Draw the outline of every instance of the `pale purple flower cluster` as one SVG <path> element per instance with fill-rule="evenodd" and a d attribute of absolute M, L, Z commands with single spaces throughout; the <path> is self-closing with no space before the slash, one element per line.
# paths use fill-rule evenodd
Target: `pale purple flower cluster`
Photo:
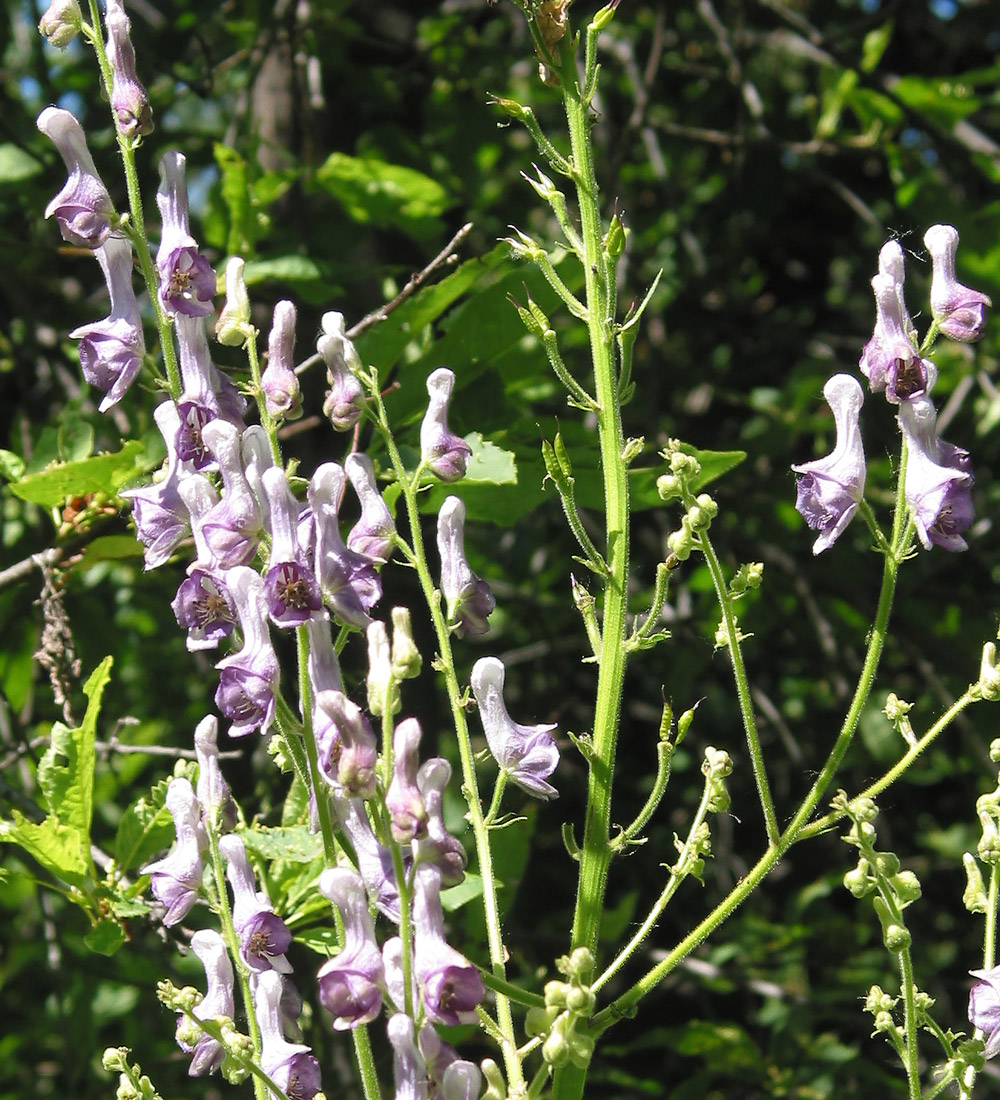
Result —
<path fill-rule="evenodd" d="M 904 487 L 906 503 L 922 545 L 957 551 L 968 547 L 962 535 L 971 526 L 974 515 L 971 493 L 973 479 L 968 451 L 941 440 L 936 431 L 936 411 L 930 396 L 938 376 L 934 364 L 922 356 L 904 298 L 905 258 L 899 242 L 889 241 L 879 253 L 879 273 L 871 280 L 877 309 L 874 333 L 864 348 L 858 365 L 873 393 L 884 393 L 888 402 L 898 408 L 897 419 L 906 446 L 907 460 Z M 819 532 L 813 552 L 826 550 L 842 533 L 864 497 L 865 461 L 858 419 L 863 399 L 860 386 L 848 375 L 837 375 L 828 382 L 823 392 L 834 413 L 838 439 L 834 451 L 825 458 L 791 468 L 799 474 L 796 507 L 811 528 Z M 938 331 L 956 340 L 973 341 L 982 335 L 989 298 L 956 282 L 955 259 L 959 233 L 952 226 L 934 225 L 923 238 L 934 265 L 930 297 L 934 325 L 931 336 Z"/>

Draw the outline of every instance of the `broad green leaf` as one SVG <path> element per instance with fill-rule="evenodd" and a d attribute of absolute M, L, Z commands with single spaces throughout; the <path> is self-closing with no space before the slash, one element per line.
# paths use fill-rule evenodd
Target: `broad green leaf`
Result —
<path fill-rule="evenodd" d="M 323 278 L 323 274 L 319 266 L 312 260 L 305 256 L 297 254 L 288 255 L 253 261 L 246 264 L 244 271 L 245 283 L 250 286 L 269 281 L 293 283 L 300 282 L 313 282 Z"/>
<path fill-rule="evenodd" d="M 930 78 L 912 75 L 887 79 L 887 88 L 908 107 L 926 116 L 930 121 L 947 129 L 959 121 L 977 112 L 982 106 L 982 102 L 974 93 L 972 85 L 959 78 L 950 79 Z"/>
<path fill-rule="evenodd" d="M 81 727 L 70 729 L 58 722 L 53 726 L 50 746 L 39 762 L 37 777 L 49 810 L 61 823 L 77 830 L 88 844 L 93 810 L 93 784 L 96 755 L 94 748 L 96 729 L 104 689 L 109 681 L 113 658 L 109 655 L 94 671 L 82 687 L 89 700 Z"/>
<path fill-rule="evenodd" d="M 172 777 L 168 777 L 157 783 L 148 794 L 127 808 L 119 822 L 114 841 L 115 861 L 124 873 L 142 865 L 146 860 L 172 843 L 175 835 L 173 820 L 165 804 L 166 792 Z"/>
<path fill-rule="evenodd" d="M 336 932 L 332 927 L 324 928 L 311 927 L 295 933 L 294 939 L 296 943 L 300 943 L 316 953 L 324 957 L 331 957 L 338 953 L 340 945 Z"/>
<path fill-rule="evenodd" d="M 125 443 L 119 452 L 94 456 L 77 461 L 65 462 L 26 476 L 11 484 L 11 491 L 21 499 L 47 507 L 57 507 L 69 498 L 94 494 L 114 495 L 127 482 L 144 470 L 144 444 L 133 440 Z"/>
<path fill-rule="evenodd" d="M 107 956 L 113 956 L 125 944 L 125 931 L 121 924 L 117 921 L 109 919 L 102 919 L 97 924 L 84 938 L 84 942 L 93 952 Z"/>
<path fill-rule="evenodd" d="M 483 891 L 483 884 L 481 876 L 467 871 L 463 880 L 459 885 L 442 890 L 440 896 L 443 909 L 449 912 L 453 912 L 459 909 L 473 899 L 481 896 Z"/>
<path fill-rule="evenodd" d="M 0 185 L 10 183 L 20 183 L 42 172 L 42 165 L 36 158 L 23 151 L 20 147 L 12 143 L 5 142 L 0 145 Z"/>
<path fill-rule="evenodd" d="M 373 223 L 393 226 L 419 239 L 433 236 L 438 232 L 440 216 L 451 203 L 447 192 L 437 181 L 411 168 L 392 164 L 372 156 L 356 157 L 335 151 L 317 171 L 315 179 L 318 184 L 341 203 L 350 217 L 361 224 Z"/>
<path fill-rule="evenodd" d="M 143 557 L 143 548 L 133 535 L 115 535 L 99 536 L 86 546 L 78 561 L 74 560 L 71 567 L 76 569 L 87 568 L 99 562 L 125 560 Z"/>
<path fill-rule="evenodd" d="M 10 481 L 16 481 L 22 477 L 26 468 L 24 460 L 18 455 L 13 452 L 0 449 L 0 475 Z"/>
<path fill-rule="evenodd" d="M 0 821 L 0 842 L 17 844 L 27 852 L 53 876 L 71 885 L 82 887 L 91 880 L 91 866 L 89 854 L 89 842 L 77 829 L 61 824 L 52 814 L 40 823 L 30 822 L 16 810 L 12 810 L 13 822 Z"/>
<path fill-rule="evenodd" d="M 267 860 L 280 859 L 295 863 L 309 863 L 323 853 L 322 838 L 317 834 L 311 834 L 305 824 L 300 826 L 267 828 L 261 827 L 243 830 L 239 834 L 247 849 L 256 853 Z"/>

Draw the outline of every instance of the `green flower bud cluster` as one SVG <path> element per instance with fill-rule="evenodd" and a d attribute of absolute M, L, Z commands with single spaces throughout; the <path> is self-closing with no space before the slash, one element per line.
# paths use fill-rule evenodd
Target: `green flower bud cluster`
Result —
<path fill-rule="evenodd" d="M 893 1015 L 893 1011 L 899 1001 L 899 997 L 894 997 L 884 991 L 877 985 L 872 985 L 867 995 L 864 1007 L 865 1011 L 872 1015 L 874 1022 L 874 1029 L 873 1034 L 882 1033 L 898 1048 L 903 1043 L 903 1028 L 896 1024 Z"/>
<path fill-rule="evenodd" d="M 909 712 L 912 708 L 912 704 L 901 699 L 891 692 L 887 696 L 883 709 L 883 713 L 903 739 L 910 746 L 915 746 L 917 742 L 911 722 L 908 716 Z"/>
<path fill-rule="evenodd" d="M 748 590 L 756 590 L 761 586 L 764 567 L 763 563 L 756 562 L 754 563 L 745 563 L 740 566 L 730 583 L 729 590 L 730 594 L 734 599 L 742 597 Z"/>
<path fill-rule="evenodd" d="M 168 980 L 161 980 L 157 985 L 157 997 L 164 1006 L 174 1011 L 189 1013 L 201 1002 L 203 996 L 201 992 L 193 987 L 178 987 L 172 982 Z"/>
<path fill-rule="evenodd" d="M 554 1068 L 571 1064 L 583 1069 L 588 1065 L 594 1050 L 594 1038 L 576 1031 L 577 1024 L 593 1015 L 597 997 L 586 983 L 593 969 L 594 961 L 591 952 L 585 948 L 577 948 L 568 956 L 561 957 L 556 963 L 557 969 L 569 980 L 565 981 L 554 980 L 547 983 L 544 990 L 545 1007 L 532 1008 L 527 1014 L 525 1027 L 529 1036 L 544 1036 L 542 1055 L 545 1062 Z"/>
<path fill-rule="evenodd" d="M 687 560 L 695 546 L 698 536 L 707 531 L 718 512 L 718 505 L 709 494 L 700 494 L 688 508 L 681 520 L 681 528 L 668 536 L 667 544 L 672 553 L 681 561 Z M 680 456 L 686 458 L 690 456 Z"/>
<path fill-rule="evenodd" d="M 730 806 L 730 796 L 725 780 L 733 771 L 732 761 L 728 753 L 710 746 L 706 748 L 701 770 L 708 782 L 708 811 L 712 813 L 724 813 Z"/>
<path fill-rule="evenodd" d="M 148 1076 L 142 1074 L 139 1064 L 129 1065 L 128 1058 L 130 1051 L 126 1046 L 118 1048 L 107 1048 L 102 1057 L 102 1064 L 106 1071 L 120 1073 L 116 1096 L 116 1100 L 163 1100 L 152 1084 Z"/>
<path fill-rule="evenodd" d="M 690 835 L 687 842 L 681 840 L 675 832 L 673 839 L 674 845 L 681 857 L 676 864 L 669 868 L 672 875 L 679 877 L 690 875 L 703 882 L 705 860 L 711 857 L 711 835 L 708 823 L 702 820 Z"/>
<path fill-rule="evenodd" d="M 251 1071 L 249 1067 L 254 1057 L 254 1046 L 251 1037 L 236 1030 L 231 1020 L 220 1017 L 220 1038 L 225 1052 L 220 1069 L 222 1074 L 230 1084 L 238 1085 L 248 1077 Z"/>

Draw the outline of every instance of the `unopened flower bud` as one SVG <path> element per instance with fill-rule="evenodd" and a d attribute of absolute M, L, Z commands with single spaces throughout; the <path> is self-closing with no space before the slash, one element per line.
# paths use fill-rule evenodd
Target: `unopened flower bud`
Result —
<path fill-rule="evenodd" d="M 914 872 L 908 870 L 904 870 L 890 877 L 891 884 L 900 902 L 905 905 L 917 900 L 921 895 L 921 886 Z"/>
<path fill-rule="evenodd" d="M 875 1032 L 889 1032 L 895 1030 L 896 1026 L 891 1013 L 887 1011 L 882 1011 L 875 1014 L 874 1027 Z"/>
<path fill-rule="evenodd" d="M 250 305 L 244 277 L 244 261 L 239 257 L 234 256 L 229 259 L 226 268 L 226 299 L 216 324 L 216 338 L 221 344 L 229 346 L 242 346 L 250 334 Z"/>
<path fill-rule="evenodd" d="M 629 233 L 620 214 L 614 214 L 605 241 L 605 249 L 610 259 L 617 259 L 624 250 Z"/>
<path fill-rule="evenodd" d="M 693 536 L 689 527 L 685 522 L 680 529 L 671 533 L 666 540 L 669 549 L 679 561 L 685 561 L 690 557 L 694 544 Z"/>
<path fill-rule="evenodd" d="M 997 666 L 996 647 L 993 642 L 987 642 L 983 647 L 980 676 L 977 686 L 983 699 L 994 701 L 1000 698 L 1000 670 Z"/>
<path fill-rule="evenodd" d="M 146 90 L 137 78 L 135 63 L 135 53 L 129 36 L 130 24 L 121 0 L 106 0 L 105 24 L 108 32 L 107 57 L 112 69 L 112 86 L 110 94 L 110 104 L 120 131 L 127 139 L 151 133 L 153 129 L 152 114 Z"/>
<path fill-rule="evenodd" d="M 683 483 L 679 477 L 674 474 L 666 474 L 660 476 L 656 482 L 657 491 L 662 500 L 667 501 L 672 500 L 681 495 L 683 488 Z"/>
<path fill-rule="evenodd" d="M 989 757 L 992 763 L 1000 763 L 1000 738 L 992 740 L 989 749 Z"/>
<path fill-rule="evenodd" d="M 856 898 L 861 899 L 874 888 L 874 884 L 869 873 L 867 861 L 861 859 L 857 866 L 844 875 L 843 882 L 846 889 Z"/>
<path fill-rule="evenodd" d="M 419 674 L 423 659 L 413 639 L 409 608 L 403 607 L 394 607 L 391 612 L 393 627 L 391 655 L 392 674 L 400 680 L 414 678 Z"/>
<path fill-rule="evenodd" d="M 870 822 L 875 820 L 878 814 L 878 809 L 873 799 L 865 797 L 858 797 L 851 801 L 849 805 L 849 811 L 852 818 L 859 822 Z"/>
<path fill-rule="evenodd" d="M 525 1019 L 525 1032 L 530 1037 L 546 1035 L 560 1012 L 560 1008 L 553 1006 L 542 1007 L 536 1006 L 528 1010 Z"/>
<path fill-rule="evenodd" d="M 967 880 L 965 890 L 963 894 L 963 903 L 970 913 L 986 913 L 988 906 L 988 902 L 984 880 L 978 864 L 974 856 L 967 851 L 963 856 L 963 863 L 966 873 Z"/>
<path fill-rule="evenodd" d="M 572 984 L 567 991 L 565 1000 L 566 1006 L 575 1015 L 587 1017 L 593 1012 L 596 1002 L 596 995 L 587 987 Z"/>
<path fill-rule="evenodd" d="M 66 47 L 78 33 L 82 24 L 82 14 L 77 0 L 53 0 L 38 24 L 39 31 L 51 45 L 61 48 Z"/>
<path fill-rule="evenodd" d="M 129 1053 L 129 1048 L 125 1047 L 112 1048 L 108 1047 L 104 1052 L 102 1056 L 102 1065 L 105 1070 L 111 1072 L 123 1072 L 127 1066 L 127 1057 Z"/>
<path fill-rule="evenodd" d="M 876 858 L 876 867 L 882 874 L 891 877 L 899 872 L 900 864 L 898 857 L 893 853 L 888 852 L 884 853 L 879 853 Z"/>
<path fill-rule="evenodd" d="M 905 927 L 896 923 L 890 923 L 885 927 L 883 937 L 885 946 L 888 950 L 896 953 L 900 952 L 909 947 L 911 940 L 911 935 Z"/>
<path fill-rule="evenodd" d="M 497 1064 L 491 1059 L 486 1058 L 481 1063 L 482 1074 L 487 1083 L 487 1088 L 480 1100 L 507 1100 L 506 1086 L 501 1072 Z"/>
<path fill-rule="evenodd" d="M 549 1065 L 557 1068 L 566 1065 L 570 1059 L 570 1048 L 567 1038 L 567 1030 L 569 1023 L 569 1014 L 563 1013 L 555 1020 L 547 1037 L 542 1046 L 542 1058 Z"/>
<path fill-rule="evenodd" d="M 367 628 L 369 670 L 366 681 L 370 714 L 381 716 L 387 711 L 391 714 L 397 713 L 401 706 L 397 682 L 393 674 L 390 646 L 385 624 L 378 620 L 373 620 Z"/>

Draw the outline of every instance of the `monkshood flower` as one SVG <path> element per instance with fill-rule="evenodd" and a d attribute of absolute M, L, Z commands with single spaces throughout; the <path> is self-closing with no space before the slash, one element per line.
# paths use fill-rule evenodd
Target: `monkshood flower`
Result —
<path fill-rule="evenodd" d="M 430 862 L 440 870 L 443 885 L 450 888 L 464 881 L 467 855 L 461 842 L 446 829 L 443 816 L 443 795 L 451 774 L 451 767 L 447 760 L 441 757 L 431 757 L 421 765 L 417 774 L 416 783 L 426 815 L 424 834 L 414 841 L 414 859 L 419 862 Z"/>
<path fill-rule="evenodd" d="M 930 296 L 932 315 L 941 332 L 953 339 L 965 342 L 977 341 L 982 335 L 986 324 L 985 309 L 992 304 L 990 298 L 957 282 L 955 271 L 955 259 L 959 238 L 957 230 L 953 226 L 941 224 L 930 227 L 924 237 L 924 243 L 931 255 L 933 268 Z"/>
<path fill-rule="evenodd" d="M 203 318 L 178 314 L 175 319 L 183 390 L 178 400 L 182 429 L 179 445 L 181 459 L 191 460 L 197 470 L 211 465 L 212 456 L 204 441 L 203 430 L 207 424 L 220 417 L 242 431 L 245 403 L 238 393 L 231 393 L 232 383 L 223 377 L 212 362 Z"/>
<path fill-rule="evenodd" d="M 826 458 L 791 467 L 798 475 L 796 508 L 805 519 L 809 527 L 820 533 L 813 545 L 813 553 L 818 554 L 830 547 L 849 523 L 863 497 L 866 474 L 866 465 L 859 423 L 860 411 L 864 398 L 861 385 L 851 375 L 839 374 L 830 378 L 824 387 L 824 396 L 834 415 L 837 439 L 834 449 Z"/>
<path fill-rule="evenodd" d="M 920 357 L 907 328 L 908 317 L 902 304 L 901 287 L 890 274 L 879 273 L 871 281 L 876 303 L 876 323 L 873 335 L 864 348 L 859 365 L 861 371 L 868 379 L 872 392 L 885 392 L 887 401 L 894 404 L 927 393 L 934 383 L 932 364 Z"/>
<path fill-rule="evenodd" d="M 309 642 L 309 651 L 307 661 L 307 671 L 310 687 L 310 698 L 314 700 L 321 691 L 344 691 L 338 659 L 333 645 L 330 618 L 327 612 L 321 611 L 312 615 L 306 624 Z M 312 715 L 313 733 L 317 746 L 320 769 L 327 780 L 332 783 L 336 781 L 336 767 L 340 752 L 340 734 L 334 717 L 326 712 L 314 707 Z"/>
<path fill-rule="evenodd" d="M 428 1100 L 426 1069 L 414 1039 L 414 1023 L 408 1016 L 401 1012 L 390 1016 L 387 1025 L 387 1034 L 394 1053 L 393 1061 L 394 1083 L 395 1087 L 394 1100 Z"/>
<path fill-rule="evenodd" d="M 352 452 L 344 460 L 344 469 L 353 486 L 361 506 L 361 517 L 348 534 L 347 543 L 348 549 L 377 561 L 387 561 L 394 547 L 395 524 L 391 513 L 377 487 L 372 460 L 364 453 Z"/>
<path fill-rule="evenodd" d="M 980 980 L 971 988 L 968 1010 L 968 1017 L 973 1026 L 984 1033 L 985 1046 L 984 1055 L 987 1059 L 994 1057 L 1000 1050 L 1000 966 L 989 969 L 969 971 L 971 975 Z"/>
<path fill-rule="evenodd" d="M 132 516 L 138 540 L 143 544 L 145 569 L 150 570 L 165 563 L 179 544 L 190 532 L 189 512 L 178 490 L 182 481 L 193 475 L 183 465 L 177 452 L 177 442 L 180 430 L 180 421 L 175 405 L 167 399 L 154 409 L 153 416 L 164 440 L 167 451 L 166 469 L 161 479 L 147 486 L 121 491 L 118 495 L 132 503 Z"/>
<path fill-rule="evenodd" d="M 146 91 L 138 80 L 135 65 L 135 53 L 129 37 L 130 23 L 120 0 L 106 0 L 105 24 L 108 32 L 106 49 L 113 76 L 110 103 L 121 133 L 128 138 L 149 134 L 153 131 L 152 113 Z"/>
<path fill-rule="evenodd" d="M 285 473 L 282 469 L 273 466 L 263 472 L 262 481 L 269 505 L 272 538 L 270 562 L 264 586 L 269 616 L 276 625 L 283 628 L 290 628 L 302 625 L 316 612 L 322 609 L 322 599 L 319 587 L 298 539 L 299 504 L 290 491 Z"/>
<path fill-rule="evenodd" d="M 272 724 L 275 706 L 274 694 L 279 683 L 279 666 L 268 632 L 266 606 L 263 581 L 255 571 L 245 566 L 236 566 L 227 573 L 228 586 L 240 623 L 243 639 L 241 650 L 225 658 L 215 666 L 220 672 L 220 681 L 214 699 L 221 712 L 234 722 L 228 731 L 231 737 L 245 736 L 255 730 L 266 733 Z"/>
<path fill-rule="evenodd" d="M 393 732 L 393 769 L 392 778 L 385 797 L 385 806 L 390 818 L 391 833 L 398 843 L 407 843 L 425 831 L 426 813 L 420 791 L 417 785 L 417 774 L 420 767 L 419 748 L 421 737 L 421 728 L 417 718 L 407 718 L 397 724 Z"/>
<path fill-rule="evenodd" d="M 488 745 L 501 770 L 513 782 L 532 796 L 548 800 L 558 796 L 558 792 L 546 781 L 558 764 L 559 753 L 551 733 L 555 725 L 522 725 L 514 722 L 508 714 L 503 695 L 505 672 L 504 664 L 497 657 L 484 657 L 477 661 L 472 672 L 471 683 L 478 705 Z"/>
<path fill-rule="evenodd" d="M 55 144 L 69 173 L 65 185 L 46 207 L 45 218 L 55 217 L 65 241 L 81 247 L 94 249 L 104 243 L 111 231 L 111 220 L 114 210 L 109 194 L 100 178 L 88 148 L 82 127 L 71 113 L 59 108 L 47 107 L 38 115 L 36 127 Z"/>
<path fill-rule="evenodd" d="M 140 370 L 145 350 L 142 322 L 132 283 L 132 250 L 128 240 L 109 236 L 95 253 L 105 277 L 111 304 L 111 313 L 102 321 L 79 327 L 70 332 L 70 338 L 81 341 L 78 348 L 83 375 L 86 381 L 105 393 L 98 410 L 105 412 L 119 401 L 134 381 Z"/>
<path fill-rule="evenodd" d="M 328 381 L 330 388 L 323 405 L 323 411 L 330 419 L 335 431 L 349 431 L 356 425 L 365 407 L 364 391 L 356 373 L 363 366 L 353 343 L 346 335 L 343 314 L 331 311 L 324 314 L 321 319 L 322 334 L 317 341 L 317 350 L 326 364 Z"/>
<path fill-rule="evenodd" d="M 332 800 L 339 825 L 348 838 L 355 855 L 355 864 L 369 894 L 379 911 L 398 924 L 400 917 L 399 895 L 394 872 L 391 851 L 379 843 L 373 831 L 362 800 L 346 797 L 335 789 L 332 796 Z M 404 868 L 410 862 L 404 853 Z"/>
<path fill-rule="evenodd" d="M 368 612 L 381 596 L 381 583 L 372 561 L 348 549 L 344 543 L 339 527 L 339 504 L 345 481 L 344 470 L 337 463 L 325 463 L 317 467 L 310 481 L 307 494 L 313 517 L 315 545 L 315 573 L 325 601 L 336 616 L 349 625 L 365 628 L 369 621 Z"/>
<path fill-rule="evenodd" d="M 460 1059 L 456 1050 L 448 1044 L 443 1042 L 433 1025 L 425 1024 L 417 1035 L 417 1045 L 425 1067 L 428 1087 L 428 1100 L 476 1100 L 480 1093 L 483 1078 L 475 1063 Z"/>
<path fill-rule="evenodd" d="M 211 265 L 199 252 L 197 243 L 190 233 L 188 203 L 185 179 L 186 158 L 180 152 L 172 151 L 165 154 L 160 161 L 161 182 L 156 197 L 162 220 L 162 232 L 156 260 L 160 279 L 159 297 L 164 308 L 171 315 L 181 314 L 194 317 L 204 317 L 213 312 L 213 300 L 216 290 L 216 277 Z"/>
<path fill-rule="evenodd" d="M 489 630 L 488 618 L 495 607 L 495 599 L 488 585 L 474 574 L 467 563 L 464 546 L 465 505 L 458 497 L 449 496 L 442 505 L 438 515 L 437 542 L 441 566 L 441 589 L 446 601 L 448 623 L 453 624 L 459 636 L 484 634 Z"/>
<path fill-rule="evenodd" d="M 205 425 L 201 436 L 218 465 L 223 483 L 223 497 L 199 522 L 199 536 L 210 557 L 197 563 L 210 570 L 226 570 L 253 560 L 263 531 L 263 518 L 257 497 L 251 488 L 244 470 L 239 429 L 227 421 L 218 418 Z"/>
<path fill-rule="evenodd" d="M 167 856 L 145 867 L 143 873 L 149 875 L 153 895 L 167 908 L 162 923 L 167 926 L 175 925 L 185 917 L 198 898 L 201 887 L 203 868 L 202 852 L 206 843 L 201 821 L 201 810 L 190 782 L 183 777 L 171 779 L 165 801 L 175 825 L 176 841 Z"/>
<path fill-rule="evenodd" d="M 191 652 L 206 649 L 217 648 L 220 641 L 232 633 L 236 618 L 236 611 L 223 575 L 195 567 L 180 585 L 171 606 L 179 625 L 186 630 L 186 648 Z"/>
<path fill-rule="evenodd" d="M 242 434 L 240 448 L 245 478 L 259 505 L 263 528 L 270 532 L 271 522 L 268 498 L 263 485 L 263 472 L 275 464 L 269 439 L 263 426 L 254 424 L 244 429 Z"/>
<path fill-rule="evenodd" d="M 261 385 L 268 413 L 276 419 L 294 420 L 302 416 L 301 391 L 298 378 L 293 368 L 293 353 L 295 337 L 296 312 L 294 304 L 286 299 L 275 304 L 272 326 L 269 336 L 267 364 L 261 377 Z"/>
<path fill-rule="evenodd" d="M 889 240 L 881 249 L 879 253 L 879 274 L 891 277 L 895 285 L 899 306 L 899 315 L 904 329 L 913 344 L 917 344 L 917 332 L 905 304 L 904 286 L 905 278 L 905 254 L 898 240 Z"/>
<path fill-rule="evenodd" d="M 455 380 L 454 372 L 442 367 L 434 371 L 426 380 L 429 402 L 420 430 L 421 460 L 440 480 L 447 482 L 456 481 L 465 475 L 473 449 L 466 441 L 450 431 L 447 425 L 448 407 Z"/>
<path fill-rule="evenodd" d="M 220 1016 L 232 1019 L 234 1015 L 234 973 L 225 942 L 219 933 L 212 930 L 199 930 L 193 934 L 190 943 L 191 949 L 204 965 L 207 984 L 206 994 L 192 1012 L 197 1019 L 210 1020 Z M 178 1043 L 184 1051 L 194 1053 L 188 1071 L 189 1076 L 200 1076 L 211 1073 L 221 1065 L 225 1055 L 224 1047 L 209 1035 L 203 1033 L 193 1046 L 178 1039 Z M 178 1018 L 178 1032 L 187 1029 L 187 1018 L 182 1016 Z"/>
<path fill-rule="evenodd" d="M 39 32 L 55 47 L 64 48 L 78 33 L 82 25 L 82 14 L 77 0 L 53 0 L 43 15 L 38 25 Z"/>
<path fill-rule="evenodd" d="M 370 723 L 359 707 L 340 690 L 318 692 L 314 700 L 314 708 L 335 727 L 337 732 L 336 745 L 329 750 L 324 771 L 330 771 L 335 763 L 337 783 L 349 797 L 366 799 L 374 796 L 376 787 L 377 743 Z"/>
<path fill-rule="evenodd" d="M 226 873 L 233 892 L 232 921 L 241 944 L 241 956 L 252 970 L 289 973 L 292 969 L 284 954 L 292 942 L 291 934 L 284 922 L 274 911 L 266 893 L 258 890 L 243 842 L 238 835 L 230 833 L 219 839 L 219 849 L 226 863 Z"/>
<path fill-rule="evenodd" d="M 339 909 L 344 925 L 344 942 L 339 954 L 324 964 L 317 974 L 320 1001 L 332 1017 L 332 1025 L 335 1030 L 348 1030 L 372 1021 L 381 1011 L 384 970 L 382 957 L 376 938 L 363 881 L 355 871 L 341 867 L 325 869 L 319 877 L 318 890 Z"/>
<path fill-rule="evenodd" d="M 436 867 L 427 863 L 419 863 L 414 870 L 413 890 L 414 974 L 422 995 L 425 1011 L 429 1020 L 446 1025 L 475 1022 L 477 1018 L 475 1009 L 485 996 L 485 989 L 477 968 L 446 942 L 440 899 L 441 875 Z"/>
<path fill-rule="evenodd" d="M 968 452 L 939 439 L 936 434 L 936 412 L 930 398 L 920 398 L 900 406 L 898 418 L 908 449 L 904 491 L 921 542 L 927 550 L 935 545 L 951 551 L 966 550 L 967 544 L 960 534 L 970 527 L 974 517 L 971 489 L 973 483 Z"/>
<path fill-rule="evenodd" d="M 217 742 L 218 722 L 214 715 L 208 715 L 197 725 L 194 735 L 194 747 L 199 768 L 196 790 L 197 798 L 202 810 L 203 821 L 215 831 L 230 831 L 235 827 L 237 815 L 229 786 L 223 777 L 219 763 L 219 752 Z"/>
<path fill-rule="evenodd" d="M 280 1004 L 283 990 L 282 975 L 267 971 L 258 977 L 254 994 L 254 1007 L 261 1034 L 261 1069 L 290 1100 L 309 1100 L 320 1090 L 321 1080 L 319 1064 L 308 1046 L 287 1041 L 282 1033 Z"/>

